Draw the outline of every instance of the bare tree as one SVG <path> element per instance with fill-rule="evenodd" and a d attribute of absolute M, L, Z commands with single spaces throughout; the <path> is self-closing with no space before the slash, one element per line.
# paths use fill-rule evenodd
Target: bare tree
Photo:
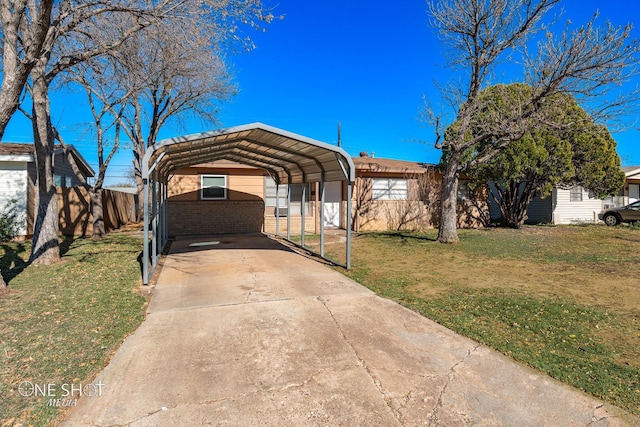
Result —
<path fill-rule="evenodd" d="M 466 169 L 490 160 L 505 147 L 519 139 L 537 123 L 550 121 L 539 108 L 546 98 L 558 92 L 569 93 L 583 100 L 602 95 L 613 86 L 623 83 L 628 79 L 637 62 L 638 42 L 629 40 L 630 27 L 614 27 L 609 24 L 602 29 L 595 26 L 597 14 L 587 24 L 572 31 L 569 23 L 561 36 L 554 36 L 542 22 L 543 17 L 561 0 L 429 0 L 428 5 L 433 24 L 437 29 L 449 55 L 450 67 L 467 72 L 464 85 L 457 87 L 449 84 L 444 92 L 455 113 L 455 119 L 447 123 L 443 115 L 427 110 L 427 115 L 436 127 L 436 147 L 443 150 L 446 160 L 442 178 L 441 215 L 438 240 L 445 243 L 457 242 L 456 198 L 459 176 Z M 479 127 L 471 118 L 483 114 L 487 109 L 478 95 L 490 82 L 495 66 L 504 61 L 521 62 L 523 66 L 522 78 L 533 88 L 532 95 L 515 100 L 507 116 L 488 115 Z M 537 48 L 534 53 L 526 47 L 542 29 L 545 36 L 537 41 Z M 599 111 L 604 112 L 608 107 L 621 105 L 625 101 L 615 100 L 601 103 Z M 491 141 L 478 151 L 479 143 Z"/>
<path fill-rule="evenodd" d="M 48 34 L 37 55 L 37 59 L 31 71 L 31 86 L 32 110 L 31 117 L 33 125 L 35 152 L 37 200 L 37 209 L 30 262 L 38 264 L 46 264 L 56 262 L 60 257 L 58 242 L 58 201 L 53 179 L 52 169 L 55 135 L 51 121 L 49 101 L 49 91 L 53 80 L 61 73 L 75 65 L 109 52 L 121 45 L 125 40 L 138 31 L 179 10 L 180 0 L 165 0 L 151 4 L 141 1 L 108 0 L 96 1 L 64 0 L 55 3 L 52 18 L 43 24 L 48 25 Z M 27 9 L 34 13 L 38 6 L 37 2 L 33 0 L 28 2 Z M 37 47 L 26 43 L 22 48 L 26 50 Z M 24 26 L 29 27 L 29 22 L 23 22 Z"/>
<path fill-rule="evenodd" d="M 129 40 L 118 50 L 115 57 L 118 63 L 118 84 L 130 88 L 134 95 L 128 99 L 128 105 L 120 119 L 123 128 L 132 143 L 134 156 L 133 165 L 139 200 L 143 200 L 142 161 L 147 148 L 157 141 L 160 130 L 171 120 L 179 120 L 187 116 L 199 118 L 214 124 L 220 101 L 228 98 L 235 91 L 219 46 L 206 34 L 200 34 L 199 21 L 188 19 L 181 26 L 171 21 L 148 29 Z M 142 218 L 143 204 L 139 203 L 138 219 Z"/>
<path fill-rule="evenodd" d="M 37 64 L 45 47 L 46 40 L 54 35 L 49 33 L 52 29 L 51 22 L 54 0 L 31 1 L 27 0 L 0 1 L 0 23 L 1 51 L 3 63 L 2 72 L 2 85 L 0 89 L 0 140 L 3 135 L 7 124 L 20 105 L 20 98 L 32 69 Z"/>
<path fill-rule="evenodd" d="M 97 239 L 103 238 L 106 234 L 102 201 L 103 186 L 109 164 L 120 147 L 121 128 L 119 120 L 125 107 L 127 98 L 131 95 L 131 91 L 126 91 L 119 85 L 113 85 L 114 75 L 109 61 L 91 60 L 72 68 L 66 76 L 66 83 L 79 85 L 86 93 L 90 110 L 93 116 L 97 151 L 98 170 L 95 182 L 91 186 L 78 168 L 72 155 L 59 132 L 55 129 L 56 138 L 64 149 L 68 161 L 81 184 L 90 194 L 92 217 L 93 217 L 92 238 Z"/>
<path fill-rule="evenodd" d="M 139 200 L 143 200 L 142 161 L 148 147 L 156 143 L 160 131 L 169 121 L 192 117 L 198 118 L 213 125 L 219 124 L 216 119 L 220 102 L 230 97 L 236 89 L 224 60 L 223 50 L 250 49 L 254 46 L 249 37 L 243 37 L 238 28 L 238 23 L 257 29 L 263 28 L 261 23 L 269 23 L 277 17 L 263 7 L 261 0 L 230 0 L 221 4 L 216 0 L 188 3 L 183 15 L 165 21 L 162 26 L 150 28 L 125 43 L 117 52 L 121 71 L 119 82 L 135 89 L 135 94 L 122 117 L 122 126 L 133 144 L 133 166 Z M 139 202 L 138 219 L 142 219 L 143 205 Z"/>
<path fill-rule="evenodd" d="M 226 29 L 231 40 L 238 34 L 236 20 L 244 22 L 247 10 L 255 11 L 258 19 L 270 20 L 271 15 L 262 13 L 259 0 L 231 0 L 220 3 L 216 0 L 193 2 L 185 0 L 163 0 L 154 2 L 117 0 L 97 0 L 93 1 L 65 0 L 54 2 L 48 18 L 39 20 L 46 28 L 46 36 L 41 44 L 34 43 L 34 37 L 30 37 L 30 30 L 33 25 L 33 16 L 39 16 L 41 4 L 35 0 L 28 0 L 22 9 L 11 7 L 4 9 L 6 22 L 12 21 L 7 17 L 17 16 L 19 34 L 15 37 L 19 52 L 30 52 L 35 49 L 30 67 L 32 108 L 31 116 L 33 124 L 37 181 L 37 211 L 30 261 L 34 263 L 51 263 L 59 260 L 57 197 L 53 180 L 52 168 L 55 134 L 51 121 L 49 102 L 49 91 L 54 78 L 75 65 L 115 50 L 136 33 L 170 17 L 175 19 L 192 20 L 194 15 L 202 22 L 209 24 L 201 31 Z M 208 14 L 193 14 L 206 9 Z"/>

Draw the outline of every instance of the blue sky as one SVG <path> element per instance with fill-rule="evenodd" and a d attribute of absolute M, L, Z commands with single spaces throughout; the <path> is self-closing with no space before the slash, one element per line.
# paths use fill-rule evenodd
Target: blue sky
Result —
<path fill-rule="evenodd" d="M 429 24 L 424 0 L 404 0 L 400 2 L 327 0 L 321 2 L 281 0 L 274 13 L 286 15 L 283 20 L 273 22 L 264 33 L 249 31 L 257 47 L 252 51 L 229 56 L 239 88 L 238 95 L 223 105 L 219 118 L 224 128 L 258 121 L 329 143 L 337 142 L 337 123 L 341 122 L 343 148 L 356 156 L 360 151 L 375 152 L 375 156 L 436 163 L 441 153 L 433 147 L 434 130 L 419 119 L 423 95 L 438 108 L 439 104 L 436 84 L 464 78 L 445 67 L 443 48 Z M 570 19 L 576 25 L 583 23 L 598 9 L 602 24 L 608 19 L 617 25 L 640 21 L 640 3 L 635 0 L 566 0 L 563 5 L 565 11 L 560 23 Z M 79 130 L 87 116 L 82 113 L 81 98 L 66 93 L 52 99 L 53 119 L 63 131 L 68 142 L 74 143 L 91 163 L 97 162 L 89 136 Z M 629 127 L 623 132 L 614 134 L 623 165 L 640 165 L 640 124 L 629 118 L 625 122 Z M 19 118 L 13 120 L 3 140 L 24 142 L 32 140 L 30 127 Z M 213 129 L 212 125 L 191 121 L 185 126 L 164 128 L 161 138 Z M 127 151 L 115 158 L 111 182 L 121 180 L 132 159 Z M 640 28 L 633 31 L 633 36 L 640 39 Z M 632 85 L 640 85 L 640 77 Z"/>

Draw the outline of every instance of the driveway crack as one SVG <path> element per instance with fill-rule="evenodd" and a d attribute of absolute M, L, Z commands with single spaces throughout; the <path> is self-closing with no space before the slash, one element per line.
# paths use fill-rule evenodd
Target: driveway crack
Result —
<path fill-rule="evenodd" d="M 361 366 L 370 378 L 376 388 L 381 395 L 387 406 L 398 423 L 399 425 L 403 426 L 404 424 L 402 415 L 397 410 L 393 408 L 393 401 L 385 394 L 383 385 L 379 378 L 375 374 L 371 368 L 367 364 L 363 357 L 362 358 L 356 349 L 346 336 L 346 334 L 325 301 L 322 297 L 318 297 L 315 299 L 322 304 L 329 314 L 336 326 L 345 343 L 350 347 L 358 362 L 358 366 Z"/>
<path fill-rule="evenodd" d="M 432 412 L 432 414 L 429 420 L 429 426 L 438 426 L 439 422 L 438 417 L 439 411 L 443 406 L 443 398 L 449 386 L 453 381 L 456 377 L 456 368 L 460 365 L 466 362 L 466 361 L 480 346 L 480 344 L 476 344 L 474 347 L 468 350 L 466 355 L 460 360 L 455 363 L 450 369 L 447 375 L 447 380 L 441 389 Z"/>
<path fill-rule="evenodd" d="M 253 293 L 255 290 L 258 284 L 257 276 L 255 272 L 251 272 L 252 283 L 252 287 L 247 294 L 247 296 L 245 300 L 245 304 L 249 303 Z"/>
<path fill-rule="evenodd" d="M 163 406 L 125 424 L 126 426 L 130 426 L 163 411 L 169 411 L 184 407 L 214 404 L 224 402 L 234 401 L 245 398 L 258 395 L 262 393 L 279 392 L 284 392 L 291 389 L 302 387 L 312 381 L 314 381 L 317 376 L 327 371 L 327 368 L 323 368 L 311 373 L 307 379 L 298 382 L 294 382 L 277 387 L 273 387 L 266 389 L 257 389 L 251 392 L 230 396 L 221 397 L 197 402 L 180 403 L 172 406 Z"/>

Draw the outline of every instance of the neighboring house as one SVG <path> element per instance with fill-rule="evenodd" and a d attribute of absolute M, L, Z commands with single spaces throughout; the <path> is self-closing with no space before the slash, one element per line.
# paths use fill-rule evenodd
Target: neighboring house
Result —
<path fill-rule="evenodd" d="M 543 223 L 560 224 L 594 223 L 599 221 L 597 214 L 604 209 L 612 207 L 623 206 L 640 199 L 640 166 L 622 168 L 626 175 L 625 184 L 618 195 L 604 199 L 596 198 L 587 190 L 579 186 L 568 188 L 555 187 L 551 195 L 544 199 L 536 196 L 532 201 L 527 212 L 528 218 L 527 223 L 532 224 Z M 496 203 L 492 199 L 490 205 L 491 219 L 496 220 L 500 218 L 500 211 Z"/>
<path fill-rule="evenodd" d="M 19 219 L 19 235 L 23 236 L 32 234 L 36 195 L 36 171 L 34 159 L 34 144 L 8 143 L 0 143 L 0 210 L 7 209 L 12 199 L 16 201 L 15 207 L 18 211 Z M 74 187 L 80 184 L 60 147 L 54 151 L 54 160 L 53 169 L 56 186 L 61 187 Z M 94 171 L 80 154 L 73 146 L 69 146 L 71 152 L 78 167 L 85 177 L 94 177 Z"/>
<path fill-rule="evenodd" d="M 617 195 L 606 199 L 603 202 L 603 209 L 607 209 L 613 207 L 618 207 L 625 206 L 636 201 L 640 200 L 640 166 L 622 167 L 625 174 L 625 183 L 623 187 Z"/>
<path fill-rule="evenodd" d="M 291 185 L 290 206 L 287 211 L 287 185 L 278 187 L 265 170 L 228 161 L 218 161 L 179 169 L 168 183 L 169 235 L 264 232 L 272 233 L 276 231 L 276 206 L 278 207 L 279 229 L 286 230 L 289 221 L 292 233 L 300 233 L 303 208 L 305 215 L 305 232 L 320 233 L 320 184 L 312 185 Z M 352 196 L 354 214 L 352 228 L 357 230 L 418 229 L 430 228 L 437 224 L 437 205 L 441 176 L 435 166 L 405 161 L 367 157 L 355 157 L 356 177 Z M 346 202 L 347 187 L 345 182 L 325 182 L 324 225 L 330 228 L 347 228 Z M 460 190 L 460 226 L 476 226 L 480 224 L 477 218 L 477 209 L 471 199 L 464 180 Z"/>

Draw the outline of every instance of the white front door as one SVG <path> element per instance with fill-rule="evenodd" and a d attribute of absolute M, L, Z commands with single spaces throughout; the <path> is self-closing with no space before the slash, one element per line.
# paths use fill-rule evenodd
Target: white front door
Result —
<path fill-rule="evenodd" d="M 324 227 L 340 227 L 340 209 L 342 197 L 342 182 L 326 182 L 325 187 L 324 221 Z"/>
<path fill-rule="evenodd" d="M 629 203 L 632 203 L 638 200 L 640 200 L 640 184 L 629 184 Z"/>

